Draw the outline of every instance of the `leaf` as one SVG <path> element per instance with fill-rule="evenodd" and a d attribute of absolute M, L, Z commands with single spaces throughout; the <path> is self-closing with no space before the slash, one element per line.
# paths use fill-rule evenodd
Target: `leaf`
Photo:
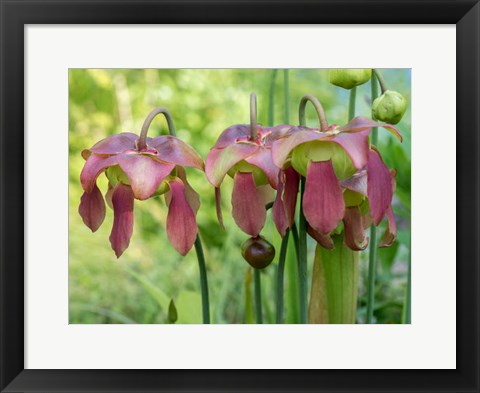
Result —
<path fill-rule="evenodd" d="M 202 312 L 201 297 L 199 293 L 185 290 L 186 291 L 181 291 L 175 303 L 176 308 L 178 316 L 177 324 L 202 324 Z"/>

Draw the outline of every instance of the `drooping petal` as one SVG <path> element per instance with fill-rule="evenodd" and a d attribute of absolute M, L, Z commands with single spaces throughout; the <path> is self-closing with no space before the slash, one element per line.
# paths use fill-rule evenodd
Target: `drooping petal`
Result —
<path fill-rule="evenodd" d="M 305 188 L 305 192 L 303 198 L 303 212 L 308 222 L 313 229 L 325 235 L 331 232 L 338 224 L 344 216 L 345 206 L 342 191 L 338 180 L 335 174 L 331 160 L 328 161 L 310 162 L 307 169 L 307 174 Z"/>
<path fill-rule="evenodd" d="M 362 217 L 360 210 L 358 206 L 351 207 L 346 208 L 343 220 L 344 222 L 345 233 L 344 240 L 346 245 L 351 249 L 355 251 L 363 250 L 367 247 L 368 243 L 368 237 L 365 236 Z"/>
<path fill-rule="evenodd" d="M 356 173 L 351 177 L 341 182 L 342 187 L 347 189 L 361 194 L 362 195 L 367 196 L 367 172 L 365 169 Z"/>
<path fill-rule="evenodd" d="M 113 155 L 121 153 L 130 150 L 135 149 L 135 142 L 138 138 L 138 135 L 131 133 L 121 133 L 112 135 L 96 143 L 93 147 L 89 149 L 92 153 L 99 155 Z"/>
<path fill-rule="evenodd" d="M 221 192 L 220 185 L 219 187 L 215 187 L 215 198 L 216 210 L 217 218 L 219 222 L 220 226 L 224 231 L 225 229 L 225 227 L 223 221 L 223 217 L 221 203 Z"/>
<path fill-rule="evenodd" d="M 182 167 L 177 167 L 177 174 L 178 176 L 182 181 L 184 185 L 185 189 L 185 194 L 188 202 L 195 214 L 196 215 L 200 207 L 200 198 L 198 193 L 192 188 L 187 179 L 186 173 L 184 168 Z"/>
<path fill-rule="evenodd" d="M 185 188 L 183 183 L 178 177 L 168 182 L 170 187 L 171 199 L 169 206 L 166 226 L 168 239 L 175 249 L 183 256 L 187 254 L 194 244 L 198 230 L 194 212 L 188 202 L 185 192 Z"/>
<path fill-rule="evenodd" d="M 240 141 L 248 141 L 250 134 L 250 124 L 236 124 L 238 125 L 233 125 L 224 130 L 220 135 L 215 144 L 214 147 L 215 148 L 221 149 Z"/>
<path fill-rule="evenodd" d="M 235 221 L 242 231 L 254 237 L 258 236 L 265 223 L 266 215 L 266 209 L 261 197 L 257 191 L 252 173 L 237 172 L 234 177 L 234 185 L 232 195 L 232 214 Z"/>
<path fill-rule="evenodd" d="M 108 184 L 108 189 L 105 195 L 105 201 L 106 201 L 108 206 L 112 209 L 113 209 L 113 206 L 112 199 L 114 188 L 109 182 Z"/>
<path fill-rule="evenodd" d="M 272 216 L 277 229 L 283 238 L 286 228 L 287 228 L 292 226 L 295 218 L 295 212 L 300 176 L 291 166 L 279 176 L 279 180 L 277 188 L 277 193 L 272 212 Z"/>
<path fill-rule="evenodd" d="M 377 225 L 381 222 L 387 209 L 390 207 L 393 195 L 392 184 L 392 177 L 390 171 L 384 163 L 378 151 L 372 148 L 369 153 L 369 159 L 367 165 L 367 188 L 371 214 L 374 224 Z"/>
<path fill-rule="evenodd" d="M 164 135 L 151 139 L 148 143 L 148 145 L 154 147 L 158 152 L 158 158 L 163 161 L 171 163 L 180 166 L 185 166 L 194 167 L 203 170 L 204 166 L 201 156 L 189 145 L 176 137 L 169 135 Z"/>
<path fill-rule="evenodd" d="M 272 217 L 277 230 L 282 237 L 284 237 L 286 233 L 286 229 L 289 228 L 289 225 L 287 217 L 286 210 L 282 196 L 283 196 L 284 185 L 284 181 L 281 177 L 285 177 L 283 171 L 279 176 L 279 181 L 278 181 L 276 197 L 274 203 L 272 207 Z"/>
<path fill-rule="evenodd" d="M 150 197 L 156 190 L 160 184 L 171 172 L 175 166 L 175 165 L 171 163 L 161 162 L 147 155 L 137 154 L 122 154 L 117 156 L 118 163 L 127 176 L 136 199 L 144 200 Z"/>
<path fill-rule="evenodd" d="M 208 179 L 213 186 L 218 187 L 227 173 L 234 165 L 256 152 L 259 147 L 258 145 L 250 143 L 237 143 L 221 149 L 213 148 L 207 156 L 205 164 L 205 171 Z"/>
<path fill-rule="evenodd" d="M 104 220 L 106 211 L 105 207 L 105 203 L 102 195 L 100 191 L 96 185 L 95 185 L 91 192 L 84 192 L 81 198 L 79 209 L 79 213 L 83 220 L 86 226 L 91 229 L 92 232 L 95 232 L 100 226 Z"/>
<path fill-rule="evenodd" d="M 354 118 L 347 124 L 336 129 L 341 132 L 358 132 L 367 129 L 369 130 L 374 127 L 382 127 L 386 129 L 399 139 L 402 142 L 402 137 L 398 129 L 394 126 L 389 124 L 376 122 L 368 118 L 359 116 Z"/>
<path fill-rule="evenodd" d="M 118 183 L 113 190 L 112 201 L 114 212 L 114 220 L 112 230 L 109 239 L 113 249 L 118 259 L 128 247 L 133 231 L 133 218 L 134 196 L 133 192 L 130 186 L 125 185 L 121 183 Z"/>
<path fill-rule="evenodd" d="M 329 140 L 341 146 L 350 157 L 354 166 L 358 169 L 362 169 L 366 164 L 368 160 L 369 144 L 369 136 L 370 130 L 364 130 L 354 133 L 341 133 L 337 134 Z"/>
<path fill-rule="evenodd" d="M 397 231 L 395 219 L 391 206 L 386 210 L 386 214 L 388 222 L 387 228 L 384 234 L 380 243 L 380 247 L 388 247 L 392 245 L 396 238 Z"/>
<path fill-rule="evenodd" d="M 307 227 L 307 233 L 323 247 L 330 250 L 334 249 L 334 243 L 330 235 L 326 234 L 321 234 L 320 232 L 316 231 L 309 225 Z"/>
<path fill-rule="evenodd" d="M 117 164 L 117 156 L 99 156 L 95 154 L 91 154 L 87 159 L 80 175 L 80 179 L 82 187 L 86 192 L 91 192 L 94 187 L 96 183 L 96 180 L 100 173 L 106 169 L 106 168 Z"/>
<path fill-rule="evenodd" d="M 257 151 L 245 159 L 245 161 L 261 169 L 265 174 L 270 184 L 274 188 L 276 188 L 277 184 L 279 169 L 273 162 L 271 151 L 271 149 L 260 146 Z"/>

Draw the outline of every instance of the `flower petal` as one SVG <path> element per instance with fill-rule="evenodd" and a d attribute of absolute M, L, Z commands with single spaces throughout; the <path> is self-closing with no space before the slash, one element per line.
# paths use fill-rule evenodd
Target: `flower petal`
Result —
<path fill-rule="evenodd" d="M 242 231 L 254 237 L 258 236 L 265 223 L 266 215 L 266 209 L 261 197 L 256 187 L 252 173 L 237 172 L 234 177 L 234 185 L 232 195 L 232 214 L 235 221 Z"/>
<path fill-rule="evenodd" d="M 388 225 L 380 243 L 380 247 L 388 247 L 392 245 L 396 238 L 397 231 L 395 219 L 391 206 L 386 210 L 386 214 L 388 221 Z"/>
<path fill-rule="evenodd" d="M 338 180 L 335 174 L 331 160 L 328 161 L 310 162 L 308 166 L 305 188 L 305 192 L 303 198 L 303 211 L 306 218 L 312 228 L 324 235 L 330 233 L 338 224 L 344 216 L 345 206 L 342 191 Z"/>
<path fill-rule="evenodd" d="M 159 161 L 147 155 L 137 154 L 122 154 L 117 156 L 118 163 L 127 176 L 136 199 L 144 200 L 150 197 L 156 190 L 160 184 L 171 172 L 175 166 L 174 164 Z"/>
<path fill-rule="evenodd" d="M 362 217 L 360 210 L 358 206 L 348 207 L 346 208 L 343 220 L 344 222 L 345 233 L 344 240 L 346 245 L 351 249 L 355 251 L 363 250 L 367 247 L 369 238 L 365 236 Z"/>
<path fill-rule="evenodd" d="M 403 139 L 399 131 L 395 126 L 385 123 L 379 123 L 372 120 L 368 118 L 359 116 L 354 118 L 347 124 L 341 127 L 337 128 L 338 131 L 343 132 L 358 132 L 364 130 L 369 130 L 374 127 L 382 127 L 386 129 L 399 139 L 401 142 Z"/>
<path fill-rule="evenodd" d="M 224 130 L 220 135 L 215 144 L 213 148 L 221 149 L 233 144 L 237 143 L 239 141 L 247 141 L 250 136 L 250 124 L 236 124 L 238 125 L 233 125 Z"/>
<path fill-rule="evenodd" d="M 215 198 L 216 210 L 217 218 L 219 222 L 220 226 L 224 231 L 225 229 L 225 227 L 223 221 L 223 217 L 221 203 L 221 192 L 220 185 L 219 187 L 215 187 Z"/>
<path fill-rule="evenodd" d="M 214 148 L 210 151 L 206 159 L 205 165 L 206 163 L 205 171 L 208 179 L 213 186 L 218 187 L 227 173 L 235 164 L 253 154 L 259 147 L 258 145 L 250 143 L 235 143 L 237 144 L 230 145 L 222 149 Z"/>
<path fill-rule="evenodd" d="M 203 160 L 193 147 L 192 147 L 178 138 L 170 135 L 164 135 L 151 139 L 148 143 L 148 145 L 154 147 L 158 152 L 158 158 L 162 160 L 176 165 L 194 167 L 203 170 L 204 166 Z"/>
<path fill-rule="evenodd" d="M 392 176 L 389 170 L 383 161 L 378 151 L 372 148 L 369 153 L 369 159 L 367 165 L 367 188 L 371 214 L 374 224 L 377 225 L 381 222 L 387 209 L 390 207 L 393 195 Z"/>
<path fill-rule="evenodd" d="M 136 149 L 135 142 L 138 138 L 138 135 L 131 133 L 121 133 L 112 135 L 96 143 L 93 147 L 89 149 L 92 153 L 100 155 L 113 155 L 121 153 L 127 150 Z"/>
<path fill-rule="evenodd" d="M 333 250 L 334 248 L 334 243 L 329 234 L 321 234 L 320 232 L 316 231 L 309 225 L 307 227 L 307 233 L 323 247 L 329 250 Z"/>
<path fill-rule="evenodd" d="M 336 143 L 342 147 L 351 159 L 354 166 L 358 169 L 362 169 L 366 164 L 368 160 L 369 144 L 369 139 L 370 130 L 363 130 L 358 132 L 352 133 L 340 133 L 335 135 L 330 141 Z"/>
<path fill-rule="evenodd" d="M 272 216 L 278 232 L 283 236 L 285 235 L 286 229 L 292 226 L 295 218 L 295 212 L 300 176 L 294 169 L 290 167 L 279 175 L 279 181 L 277 187 L 277 195 L 272 210 Z"/>
<path fill-rule="evenodd" d="M 81 184 L 85 192 L 91 192 L 96 184 L 96 180 L 100 173 L 106 169 L 106 168 L 117 164 L 117 156 L 99 156 L 95 154 L 91 154 L 87 159 L 81 172 L 80 177 Z"/>
<path fill-rule="evenodd" d="M 245 159 L 245 161 L 261 169 L 265 174 L 270 184 L 274 188 L 276 188 L 278 179 L 279 169 L 273 162 L 271 151 L 271 149 L 260 146 L 256 152 L 250 156 Z"/>
<path fill-rule="evenodd" d="M 183 183 L 179 178 L 176 178 L 168 182 L 170 187 L 171 199 L 168 212 L 166 229 L 168 238 L 173 247 L 183 256 L 187 254 L 194 244 L 198 230 L 194 212 L 188 202 L 185 192 L 185 187 Z"/>
<path fill-rule="evenodd" d="M 178 176 L 182 181 L 184 185 L 185 189 L 185 194 L 188 202 L 195 214 L 196 215 L 200 207 L 200 198 L 198 193 L 192 188 L 187 179 L 186 173 L 184 168 L 182 167 L 177 167 L 177 172 Z"/>
<path fill-rule="evenodd" d="M 109 239 L 112 247 L 118 259 L 128 247 L 133 231 L 133 218 L 134 196 L 131 187 L 118 182 L 113 191 L 112 201 L 114 212 L 114 220 L 112 230 Z"/>
<path fill-rule="evenodd" d="M 266 135 L 265 138 L 265 146 L 267 147 L 271 147 L 275 141 L 286 135 L 286 133 L 294 126 L 290 125 L 284 124 L 282 125 L 278 125 L 273 127 L 265 128 L 263 129 Z"/>
<path fill-rule="evenodd" d="M 365 169 L 356 173 L 351 177 L 341 182 L 341 186 L 347 189 L 361 194 L 362 195 L 367 196 L 367 172 Z"/>
<path fill-rule="evenodd" d="M 96 185 L 95 185 L 91 192 L 84 192 L 81 198 L 79 209 L 79 213 L 83 220 L 86 226 L 91 229 L 92 232 L 95 232 L 100 226 L 104 220 L 106 211 L 105 207 L 105 203 L 102 195 L 100 191 Z"/>

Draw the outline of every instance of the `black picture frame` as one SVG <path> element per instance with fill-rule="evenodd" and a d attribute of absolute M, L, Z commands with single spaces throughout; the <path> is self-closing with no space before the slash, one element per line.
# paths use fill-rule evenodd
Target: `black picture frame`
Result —
<path fill-rule="evenodd" d="M 0 386 L 1 392 L 42 392 L 239 391 L 259 391 L 380 392 L 479 392 L 479 230 L 479 142 L 480 5 L 477 0 L 394 1 L 362 0 L 323 1 L 319 0 L 236 1 L 192 0 L 148 1 L 28 0 L 0 0 L 1 24 L 1 113 L 0 199 L 1 347 Z M 457 309 L 457 368 L 453 370 L 40 370 L 24 369 L 24 190 L 24 27 L 28 24 L 165 24 L 174 23 L 201 24 L 206 23 L 239 24 L 333 24 L 337 23 L 374 24 L 456 24 L 457 106 L 457 235 L 456 239 L 457 251 L 456 301 Z M 452 230 L 445 227 L 445 239 L 439 239 L 439 246 L 451 236 Z"/>

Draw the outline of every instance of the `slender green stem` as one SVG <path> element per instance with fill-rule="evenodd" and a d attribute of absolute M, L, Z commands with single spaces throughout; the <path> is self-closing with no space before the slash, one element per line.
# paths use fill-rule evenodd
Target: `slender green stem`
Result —
<path fill-rule="evenodd" d="M 305 188 L 305 177 L 302 176 L 301 181 L 301 198 L 299 214 L 299 241 L 298 264 L 299 286 L 300 310 L 300 323 L 304 324 L 307 323 L 308 303 L 307 265 L 307 223 L 303 211 L 303 196 Z"/>
<path fill-rule="evenodd" d="M 375 76 L 378 80 L 380 84 L 381 88 L 382 94 L 389 89 L 388 88 L 384 78 L 381 72 L 377 69 L 373 69 L 372 76 L 372 86 L 374 83 L 373 77 Z"/>
<path fill-rule="evenodd" d="M 291 231 L 293 238 L 295 249 L 297 260 L 299 259 L 299 241 L 298 230 L 295 221 L 294 221 L 292 226 Z"/>
<path fill-rule="evenodd" d="M 370 230 L 369 253 L 368 275 L 367 290 L 367 306 L 366 323 L 371 325 L 373 318 L 373 313 L 375 298 L 375 286 L 377 262 L 377 244 L 376 227 L 371 224 Z M 372 103 L 378 95 L 377 74 L 374 72 L 371 79 L 371 87 Z M 376 145 L 378 136 L 378 130 L 376 127 L 372 129 L 371 140 L 372 145 Z"/>
<path fill-rule="evenodd" d="M 284 91 L 285 111 L 285 116 L 284 120 L 285 124 L 289 124 L 290 123 L 290 119 L 289 102 L 290 102 L 289 95 L 289 70 L 285 68 L 284 73 Z"/>
<path fill-rule="evenodd" d="M 250 140 L 255 141 L 257 140 L 258 133 L 257 130 L 257 98 L 255 93 L 251 93 L 250 98 Z"/>
<path fill-rule="evenodd" d="M 279 324 L 283 323 L 284 318 L 283 314 L 284 310 L 284 271 L 288 245 L 289 235 L 289 229 L 287 229 L 285 235 L 282 240 L 279 258 L 279 263 L 277 271 L 277 280 L 276 311 L 276 323 Z"/>
<path fill-rule="evenodd" d="M 405 323 L 410 325 L 411 321 L 411 236 L 409 242 L 408 257 L 408 263 L 407 284 L 406 296 L 405 307 Z"/>
<path fill-rule="evenodd" d="M 351 120 L 355 117 L 355 111 L 356 99 L 357 87 L 355 86 L 350 90 L 349 103 L 348 119 L 347 122 Z"/>
<path fill-rule="evenodd" d="M 269 113 L 268 120 L 268 124 L 271 126 L 275 125 L 274 124 L 274 115 L 275 87 L 275 83 L 276 79 L 277 71 L 276 69 L 273 69 L 271 73 L 270 85 L 269 90 L 269 100 L 268 115 Z"/>
<path fill-rule="evenodd" d="M 328 127 L 328 124 L 325 113 L 324 109 L 319 100 L 314 96 L 310 94 L 306 94 L 308 95 L 303 96 L 300 103 L 299 108 L 299 121 L 301 126 L 305 126 L 306 124 L 305 111 L 307 102 L 311 102 L 315 109 L 317 113 L 319 119 L 320 125 L 320 130 L 325 132 Z"/>
<path fill-rule="evenodd" d="M 255 299 L 255 303 L 256 323 L 258 324 L 262 324 L 263 322 L 262 309 L 261 286 L 261 273 L 259 269 L 254 269 L 254 286 L 255 294 L 254 292 Z"/>
<path fill-rule="evenodd" d="M 202 306 L 203 324 L 210 324 L 209 298 L 208 285 L 206 267 L 205 263 L 205 259 L 202 244 L 198 233 L 194 244 L 197 256 L 199 268 L 200 278 L 200 282 L 202 302 Z"/>

